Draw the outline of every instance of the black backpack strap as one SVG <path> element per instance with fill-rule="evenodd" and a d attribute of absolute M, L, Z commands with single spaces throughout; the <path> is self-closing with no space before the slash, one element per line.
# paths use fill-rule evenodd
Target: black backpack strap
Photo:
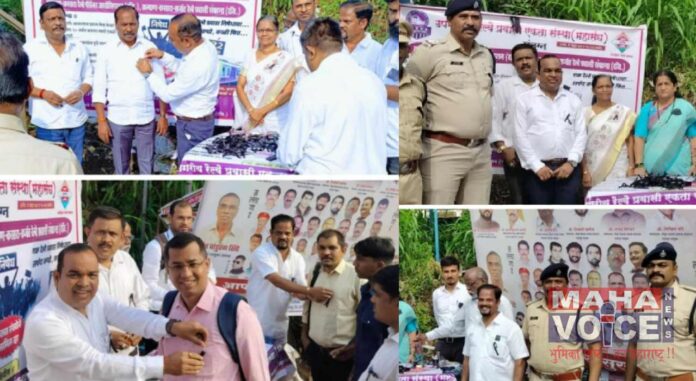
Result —
<path fill-rule="evenodd" d="M 234 293 L 230 292 L 226 293 L 221 302 L 218 311 L 217 320 L 218 328 L 229 349 L 232 358 L 238 365 L 242 381 L 246 380 L 244 374 L 242 365 L 240 361 L 239 352 L 236 341 L 237 314 L 238 304 L 246 299 Z"/>
<path fill-rule="evenodd" d="M 312 273 L 312 277 L 310 283 L 310 287 L 314 287 L 315 284 L 320 273 L 321 267 L 320 263 L 316 263 Z M 308 314 L 307 319 L 307 326 L 309 326 L 311 315 L 312 300 L 309 298 Z"/>
<path fill-rule="evenodd" d="M 164 297 L 161 309 L 161 315 L 165 317 L 168 317 L 178 292 L 177 290 L 172 290 L 174 291 L 169 291 Z"/>
<path fill-rule="evenodd" d="M 492 63 L 492 73 L 493 75 L 496 74 L 496 59 L 494 54 L 490 48 L 486 47 L 491 57 Z"/>
<path fill-rule="evenodd" d="M 696 311 L 696 299 L 695 299 L 692 305 L 691 311 L 690 312 L 688 324 L 689 324 L 688 329 L 688 334 L 690 335 L 694 333 L 693 331 L 694 321 L 694 315 Z"/>

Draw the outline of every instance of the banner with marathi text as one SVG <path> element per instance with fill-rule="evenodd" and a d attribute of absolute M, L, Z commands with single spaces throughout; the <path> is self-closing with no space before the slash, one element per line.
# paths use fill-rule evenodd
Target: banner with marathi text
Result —
<path fill-rule="evenodd" d="M 25 320 L 34 304 L 46 295 L 51 285 L 50 272 L 60 250 L 70 244 L 81 241 L 81 219 L 80 186 L 78 181 L 26 181 L 0 181 L 0 380 L 27 380 L 26 361 L 21 344 L 24 332 Z"/>

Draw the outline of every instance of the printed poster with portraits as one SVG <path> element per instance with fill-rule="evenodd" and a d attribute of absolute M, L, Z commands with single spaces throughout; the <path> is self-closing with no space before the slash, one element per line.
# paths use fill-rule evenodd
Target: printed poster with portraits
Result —
<path fill-rule="evenodd" d="M 670 242 L 677 251 L 678 276 L 682 284 L 696 287 L 696 257 L 693 250 L 696 245 L 696 210 L 655 209 L 651 210 L 553 210 L 549 209 L 529 210 L 510 209 L 506 210 L 471 210 L 472 225 L 477 262 L 489 275 L 489 282 L 501 287 L 513 305 L 516 321 L 521 325 L 527 302 L 544 297 L 539 277 L 543 269 L 553 263 L 563 262 L 569 266 L 569 287 L 624 287 L 647 288 L 649 283 L 645 271 L 641 266 L 645 247 L 649 253 L 659 242 Z M 626 351 L 618 346 L 603 349 L 603 380 L 622 380 L 625 367 L 625 357 L 616 353 Z"/>
<path fill-rule="evenodd" d="M 26 358 L 21 344 L 25 327 L 26 319 L 34 306 L 47 294 L 52 286 L 51 271 L 55 266 L 58 254 L 65 246 L 82 241 L 80 191 L 80 185 L 78 181 L 0 181 L 0 380 L 27 380 Z"/>
<path fill-rule="evenodd" d="M 296 181 L 258 181 L 230 182 L 211 181 L 206 183 L 193 231 L 203 239 L 217 275 L 219 285 L 242 295 L 246 293 L 247 279 L 251 272 L 250 255 L 261 243 L 270 242 L 270 219 L 276 215 L 285 214 L 294 218 L 295 228 L 292 247 L 304 256 L 308 274 L 318 261 L 316 242 L 318 234 L 324 229 L 337 229 L 345 235 L 348 248 L 344 258 L 351 263 L 353 259 L 352 247 L 355 243 L 370 236 L 391 237 L 396 246 L 398 242 L 398 183 L 393 181 L 328 181 L 324 182 Z"/>

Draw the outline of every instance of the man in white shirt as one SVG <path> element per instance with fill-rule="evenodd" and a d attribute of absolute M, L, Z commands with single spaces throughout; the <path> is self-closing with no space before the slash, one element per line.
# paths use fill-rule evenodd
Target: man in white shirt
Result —
<path fill-rule="evenodd" d="M 26 322 L 23 344 L 26 354 L 29 377 L 34 381 L 64 380 L 87 381 L 125 380 L 159 378 L 164 374 L 181 375 L 196 375 L 206 361 L 198 353 L 180 352 L 167 356 L 132 357 L 109 354 L 109 335 L 107 325 L 111 324 L 143 336 L 158 339 L 169 335 L 183 338 L 197 345 L 205 345 L 209 332 L 198 322 L 178 322 L 144 311 L 127 307 L 108 297 L 96 294 L 99 284 L 99 264 L 95 253 L 87 244 L 72 244 L 58 254 L 57 267 L 52 279 L 55 287 L 31 312 Z"/>
<path fill-rule="evenodd" d="M 139 22 L 139 15 L 136 9 L 129 5 L 122 5 L 114 11 L 115 24 L 118 38 L 109 42 L 100 50 L 96 64 L 93 95 L 92 99 L 97 115 L 99 138 L 108 145 L 113 137 L 112 144 L 115 174 L 129 174 L 131 150 L 134 137 L 140 174 L 151 174 L 153 169 L 155 130 L 155 113 L 153 93 L 147 81 L 136 68 L 137 61 L 144 56 L 147 50 L 156 48 L 153 43 L 143 38 L 138 38 Z M 165 135 L 167 131 L 166 104 L 160 104 L 160 116 L 157 122 L 157 132 L 161 135 Z M 153 75 L 164 76 L 163 72 L 159 64 L 155 64 Z M 108 101 L 108 120 L 104 110 Z"/>
<path fill-rule="evenodd" d="M 386 91 L 380 80 L 371 72 L 358 66 L 350 56 L 341 52 L 342 44 L 340 28 L 337 23 L 329 18 L 320 18 L 311 22 L 302 33 L 302 43 L 311 73 L 296 85 L 290 104 L 289 122 L 279 140 L 277 155 L 280 161 L 301 174 L 386 174 Z"/>
<path fill-rule="evenodd" d="M 380 43 L 372 39 L 371 34 L 367 31 L 373 12 L 373 8 L 371 4 L 361 0 L 348 0 L 341 4 L 340 8 L 339 23 L 341 30 L 344 43 L 343 47 L 343 51 L 351 56 L 360 66 L 373 72 L 381 78 L 383 68 L 378 68 L 378 63 L 382 47 Z"/>
<path fill-rule="evenodd" d="M 82 174 L 82 170 L 75 156 L 67 150 L 52 144 L 42 141 L 31 136 L 27 133 L 23 119 L 25 114 L 25 104 L 32 90 L 32 83 L 29 76 L 29 58 L 23 50 L 20 42 L 12 35 L 6 32 L 0 32 L 0 150 L 3 154 L 0 164 L 0 174 L 48 175 L 57 174 Z"/>
<path fill-rule="evenodd" d="M 277 42 L 280 49 L 288 52 L 301 63 L 305 70 L 300 70 L 296 75 L 296 81 L 299 83 L 306 75 L 309 71 L 302 46 L 300 42 L 300 36 L 305 29 L 309 22 L 315 18 L 316 8 L 316 0 L 292 0 L 292 13 L 296 17 L 297 21 L 288 29 L 280 35 Z"/>
<path fill-rule="evenodd" d="M 378 70 L 377 74 L 382 80 L 387 92 L 387 121 L 388 125 L 387 134 L 387 173 L 394 175 L 399 175 L 399 140 L 398 136 L 399 130 L 399 67 L 399 14 L 400 4 L 398 0 L 388 0 L 389 37 L 385 42 L 382 47 L 377 65 Z"/>
<path fill-rule="evenodd" d="M 513 144 L 515 107 L 518 96 L 538 85 L 537 74 L 537 64 L 538 54 L 536 49 L 532 44 L 522 43 L 514 46 L 511 52 L 513 64 L 516 74 L 501 81 L 497 84 L 492 103 L 493 114 L 492 129 L 489 139 L 492 145 L 503 157 L 505 175 L 511 195 L 511 204 L 522 204 L 521 177 L 523 173 Z"/>
<path fill-rule="evenodd" d="M 157 49 L 149 49 L 146 53 L 146 59 L 139 59 L 137 66 L 139 71 L 144 74 L 154 93 L 163 101 L 170 104 L 172 111 L 177 117 L 176 129 L 177 135 L 177 163 L 180 163 L 186 153 L 197 144 L 212 136 L 215 123 L 214 111 L 217 104 L 220 83 L 218 51 L 210 41 L 202 38 L 202 29 L 200 21 L 193 14 L 180 14 L 172 18 L 168 31 L 171 42 L 184 57 L 180 60 Z M 158 58 L 162 64 L 175 73 L 172 83 L 168 85 L 162 76 L 153 75 L 153 66 L 148 59 Z"/>
<path fill-rule="evenodd" d="M 286 214 L 275 215 L 271 221 L 271 242 L 262 244 L 251 255 L 252 270 L 247 287 L 247 294 L 248 302 L 257 313 L 265 337 L 278 344 L 287 342 L 288 321 L 287 310 L 293 295 L 321 299 L 330 298 L 333 294 L 331 290 L 318 287 L 308 288 L 305 276 L 305 262 L 301 254 L 292 249 L 293 233 L 295 228 L 294 219 Z"/>
<path fill-rule="evenodd" d="M 460 270 L 459 261 L 453 257 L 444 257 L 440 262 L 441 269 L 444 285 L 434 290 L 432 296 L 433 310 L 438 327 L 425 334 L 425 338 L 429 340 L 440 339 L 436 346 L 442 357 L 450 361 L 460 362 L 463 360 L 462 351 L 464 344 L 465 333 L 463 324 L 455 324 L 454 318 L 471 299 L 466 287 L 460 281 Z M 424 338 L 422 334 L 418 336 L 421 340 Z"/>
<path fill-rule="evenodd" d="M 498 311 L 502 290 L 494 285 L 487 284 L 477 288 L 478 306 L 481 317 L 471 321 L 467 328 L 467 339 L 464 348 L 464 359 L 462 365 L 462 381 L 494 381 L 503 380 L 522 381 L 525 369 L 525 360 L 529 355 L 521 329 L 515 322 L 502 314 Z"/>
<path fill-rule="evenodd" d="M 88 245 L 96 252 L 99 264 L 99 292 L 102 296 L 111 298 L 122 305 L 133 307 L 147 311 L 149 306 L 149 290 L 140 273 L 137 265 L 130 255 L 120 250 L 123 240 L 123 230 L 125 226 L 125 221 L 119 211 L 113 208 L 100 206 L 90 212 L 85 230 Z M 116 352 L 133 355 L 137 353 L 137 347 L 140 341 L 141 337 L 110 327 L 110 332 L 112 347 Z"/>
<path fill-rule="evenodd" d="M 520 159 L 522 168 L 526 170 L 523 183 L 526 202 L 533 204 L 577 204 L 581 178 L 581 170 L 576 167 L 582 159 L 587 139 L 586 127 L 580 99 L 575 95 L 562 87 L 562 71 L 560 59 L 550 54 L 543 57 L 538 61 L 539 71 L 539 86 L 519 96 L 515 109 L 515 133 L 513 141 Z"/>
<path fill-rule="evenodd" d="M 83 98 L 92 88 L 93 70 L 88 51 L 80 42 L 65 37 L 66 24 L 64 7 L 56 2 L 50 1 L 43 4 L 39 11 L 41 28 L 44 30 L 45 38 L 38 38 L 24 45 L 29 58 L 29 73 L 34 85 L 29 104 L 29 112 L 31 116 L 31 123 L 36 126 L 36 137 L 42 140 L 66 144 L 74 153 L 79 163 L 82 163 L 85 126 L 88 117 Z"/>

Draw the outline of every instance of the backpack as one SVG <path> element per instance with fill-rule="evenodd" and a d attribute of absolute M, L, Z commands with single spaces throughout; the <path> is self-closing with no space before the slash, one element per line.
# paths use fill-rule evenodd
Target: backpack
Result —
<path fill-rule="evenodd" d="M 217 317 L 218 328 L 230 352 L 232 359 L 238 364 L 242 381 L 246 380 L 240 360 L 236 340 L 236 330 L 237 308 L 240 302 L 246 299 L 236 294 L 228 292 L 223 298 L 219 306 Z M 178 291 L 174 290 L 167 293 L 164 298 L 162 305 L 161 315 L 167 317 L 170 312 Z"/>

